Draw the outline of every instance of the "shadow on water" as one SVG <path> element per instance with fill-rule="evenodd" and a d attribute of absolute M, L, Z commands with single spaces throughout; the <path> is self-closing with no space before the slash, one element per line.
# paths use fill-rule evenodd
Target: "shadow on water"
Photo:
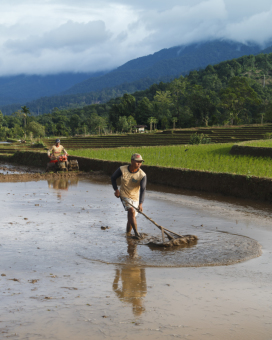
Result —
<path fill-rule="evenodd" d="M 147 290 L 146 275 L 145 268 L 130 266 L 122 266 L 115 269 L 115 275 L 113 283 L 112 288 L 116 295 L 123 303 L 127 303 L 132 305 L 132 310 L 135 317 L 139 317 L 146 310 L 143 304 L 144 300 L 142 299 L 147 295 Z M 132 239 L 127 238 L 127 251 L 130 259 L 134 259 L 138 257 L 137 248 L 137 244 L 131 240 Z"/>

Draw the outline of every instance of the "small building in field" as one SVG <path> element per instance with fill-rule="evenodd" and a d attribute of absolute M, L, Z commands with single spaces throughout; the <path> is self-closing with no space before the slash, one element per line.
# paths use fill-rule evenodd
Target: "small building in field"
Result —
<path fill-rule="evenodd" d="M 145 128 L 148 126 L 145 125 L 137 125 L 133 127 L 136 129 L 136 132 L 141 133 L 145 132 Z"/>

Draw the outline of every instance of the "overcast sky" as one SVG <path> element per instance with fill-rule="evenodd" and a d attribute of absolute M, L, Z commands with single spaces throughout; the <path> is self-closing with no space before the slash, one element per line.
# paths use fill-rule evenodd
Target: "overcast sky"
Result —
<path fill-rule="evenodd" d="M 106 0 L 1 0 L 0 8 L 1 12 L 0 29 L 0 75 L 7 75 L 23 73 L 32 74 L 43 74 L 63 72 L 96 71 L 114 68 L 132 59 L 153 53 L 161 49 L 188 43 L 217 38 L 230 39 L 242 42 L 250 41 L 264 44 L 272 38 L 272 0 L 162 0 L 118 0 L 114 1 Z"/>

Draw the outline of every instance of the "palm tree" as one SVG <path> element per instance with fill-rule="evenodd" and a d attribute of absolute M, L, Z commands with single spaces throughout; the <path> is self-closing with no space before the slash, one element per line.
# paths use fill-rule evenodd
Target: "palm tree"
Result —
<path fill-rule="evenodd" d="M 157 127 L 158 119 L 154 118 L 153 121 L 154 131 Z"/>
<path fill-rule="evenodd" d="M 25 107 L 27 106 L 22 106 L 21 109 L 22 115 L 24 119 L 24 128 L 25 132 L 24 130 L 25 136 L 25 140 L 26 138 L 26 124 L 27 116 L 30 115 L 30 111 L 29 108 Z"/>
<path fill-rule="evenodd" d="M 156 118 L 154 117 L 149 117 L 147 122 L 150 124 L 150 131 L 152 131 L 152 125 L 154 121 Z"/>
<path fill-rule="evenodd" d="M 176 117 L 172 117 L 172 119 L 171 119 L 173 123 L 173 129 L 175 129 L 175 124 L 178 120 L 178 118 Z"/>

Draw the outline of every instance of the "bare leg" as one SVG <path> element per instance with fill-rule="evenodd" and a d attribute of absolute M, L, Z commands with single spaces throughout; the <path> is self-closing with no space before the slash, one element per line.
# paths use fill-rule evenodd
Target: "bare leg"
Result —
<path fill-rule="evenodd" d="M 133 208 L 129 208 L 128 213 L 128 220 L 127 229 L 129 225 L 131 229 L 131 227 L 132 227 L 134 231 L 135 235 L 135 236 L 139 236 L 140 238 L 140 234 L 138 232 L 137 228 L 137 224 L 135 214 L 135 210 Z"/>
<path fill-rule="evenodd" d="M 131 233 L 132 228 L 131 223 L 130 225 L 128 221 L 127 223 L 127 227 L 126 231 L 128 235 Z"/>

